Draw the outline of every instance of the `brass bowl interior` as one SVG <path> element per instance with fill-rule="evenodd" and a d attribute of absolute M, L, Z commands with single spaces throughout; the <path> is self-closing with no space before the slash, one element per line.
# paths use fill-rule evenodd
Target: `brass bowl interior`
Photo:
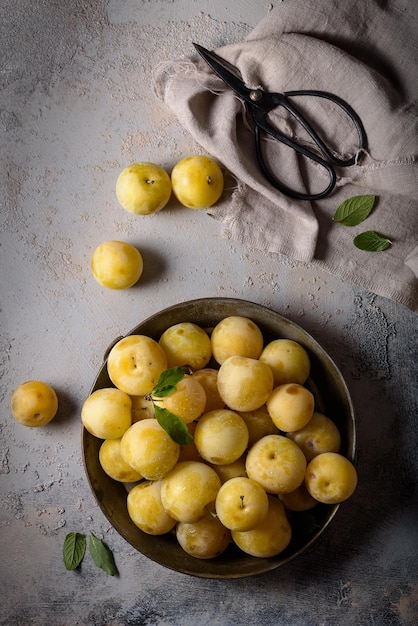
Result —
<path fill-rule="evenodd" d="M 129 518 L 126 505 L 127 487 L 111 479 L 101 468 L 98 458 L 101 441 L 82 428 L 83 460 L 87 477 L 95 497 L 105 516 L 122 537 L 140 552 L 155 562 L 167 568 L 190 575 L 209 578 L 239 578 L 260 574 L 274 569 L 302 554 L 325 530 L 337 512 L 339 505 L 318 505 L 306 514 L 293 514 L 292 526 L 295 530 L 290 545 L 279 556 L 263 559 L 247 555 L 232 545 L 219 557 L 207 560 L 197 559 L 185 553 L 179 545 L 173 533 L 156 537 L 148 535 L 139 530 Z M 316 409 L 334 419 L 341 433 L 342 439 L 341 453 L 354 462 L 356 437 L 354 411 L 348 390 L 341 374 L 335 364 L 314 338 L 297 325 L 279 314 L 261 305 L 239 299 L 223 298 L 205 298 L 181 303 L 167 308 L 143 321 L 127 334 L 145 334 L 157 340 L 170 325 L 186 321 L 193 322 L 209 331 L 223 318 L 233 315 L 247 316 L 261 328 L 266 342 L 276 338 L 287 338 L 298 342 L 308 351 L 311 362 L 311 374 L 306 384 L 315 395 Z M 113 386 L 107 374 L 107 365 L 105 360 L 90 391 Z M 314 517 L 314 530 L 306 535 L 306 521 L 310 527 Z"/>

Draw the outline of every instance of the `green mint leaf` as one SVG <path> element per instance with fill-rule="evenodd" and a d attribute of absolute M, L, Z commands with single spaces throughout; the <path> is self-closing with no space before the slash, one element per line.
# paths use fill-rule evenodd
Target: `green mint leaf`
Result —
<path fill-rule="evenodd" d="M 159 377 L 158 381 L 152 391 L 152 397 L 158 397 L 156 398 L 166 397 L 170 395 L 175 391 L 177 383 L 183 379 L 185 375 L 185 369 L 182 367 L 173 367 L 162 372 Z"/>
<path fill-rule="evenodd" d="M 160 425 L 175 442 L 181 445 L 186 445 L 193 442 L 193 437 L 189 432 L 185 423 L 175 415 L 166 409 L 154 405 L 155 415 L 157 420 Z"/>
<path fill-rule="evenodd" d="M 347 199 L 339 205 L 333 217 L 333 220 L 345 226 L 356 226 L 365 220 L 369 215 L 374 206 L 376 197 L 373 195 L 359 195 Z"/>
<path fill-rule="evenodd" d="M 103 541 L 98 538 L 92 533 L 90 533 L 89 550 L 92 557 L 96 565 L 105 571 L 109 575 L 113 576 L 117 573 L 117 569 L 114 560 L 113 554 L 112 552 Z"/>
<path fill-rule="evenodd" d="M 65 566 L 67 570 L 72 570 L 76 569 L 83 559 L 86 551 L 86 539 L 84 535 L 76 532 L 71 532 L 66 535 L 63 547 L 63 558 Z"/>
<path fill-rule="evenodd" d="M 374 252 L 378 251 L 382 251 L 386 249 L 390 246 L 392 242 L 387 238 L 381 235 L 374 231 L 366 231 L 356 236 L 353 240 L 354 245 L 358 248 L 365 251 L 370 251 Z"/>

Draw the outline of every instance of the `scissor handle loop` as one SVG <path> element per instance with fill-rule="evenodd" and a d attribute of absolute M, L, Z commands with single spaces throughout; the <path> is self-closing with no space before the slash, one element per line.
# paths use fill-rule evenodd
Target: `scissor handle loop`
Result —
<path fill-rule="evenodd" d="M 259 165 L 266 179 L 279 191 L 290 197 L 301 200 L 317 200 L 329 195 L 335 186 L 336 182 L 336 174 L 331 164 L 326 161 L 318 155 L 291 140 L 285 135 L 265 122 L 264 115 L 261 111 L 257 110 L 254 113 L 255 123 L 255 140 L 256 152 Z M 273 174 L 269 168 L 264 157 L 261 142 L 261 130 L 281 142 L 320 165 L 325 169 L 329 176 L 329 182 L 327 186 L 323 191 L 314 194 L 299 192 L 289 187 L 280 181 Z"/>
<path fill-rule="evenodd" d="M 301 124 L 314 140 L 318 147 L 332 164 L 342 167 L 347 167 L 353 165 L 356 160 L 356 154 L 347 159 L 339 159 L 330 151 L 326 145 L 300 112 L 295 105 L 288 101 L 288 97 L 301 96 L 307 96 L 323 98 L 332 102 L 342 109 L 351 120 L 356 128 L 359 142 L 359 150 L 365 149 L 367 142 L 367 136 L 362 121 L 355 111 L 345 100 L 334 94 L 325 91 L 315 90 L 298 90 L 286 92 L 282 94 L 271 94 L 272 98 L 279 97 L 279 104 L 285 107 L 294 118 Z"/>
<path fill-rule="evenodd" d="M 336 184 L 336 174 L 332 166 L 348 167 L 356 162 L 356 154 L 347 159 L 340 159 L 333 154 L 318 134 L 307 121 L 297 108 L 287 98 L 293 96 L 312 96 L 325 98 L 337 104 L 351 119 L 357 131 L 359 142 L 359 150 L 365 148 L 367 140 L 363 125 L 359 117 L 349 104 L 334 94 L 328 92 L 313 90 L 292 91 L 283 93 L 266 93 L 257 91 L 262 96 L 252 100 L 253 112 L 255 127 L 255 138 L 257 157 L 264 175 L 275 188 L 287 195 L 294 198 L 304 200 L 316 200 L 328 196 Z M 311 194 L 299 192 L 290 188 L 278 180 L 269 169 L 263 155 L 261 144 L 261 137 L 260 130 L 293 149 L 300 154 L 317 163 L 325 169 L 329 176 L 328 186 L 321 192 Z M 283 106 L 303 127 L 313 140 L 324 158 L 304 146 L 299 144 L 268 123 L 265 118 L 267 113 L 278 106 Z"/>

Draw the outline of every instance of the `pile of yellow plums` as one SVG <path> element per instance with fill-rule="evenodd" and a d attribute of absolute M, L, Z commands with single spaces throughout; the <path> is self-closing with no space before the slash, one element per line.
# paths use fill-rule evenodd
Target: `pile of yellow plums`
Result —
<path fill-rule="evenodd" d="M 337 504 L 351 496 L 358 484 L 355 466 L 340 452 L 341 438 L 339 430 L 331 418 L 315 410 L 315 398 L 306 385 L 310 372 L 310 358 L 304 347 L 293 340 L 280 338 L 265 342 L 260 327 L 247 317 L 232 315 L 221 320 L 210 332 L 191 322 L 176 323 L 164 331 L 158 341 L 145 335 L 130 335 L 118 341 L 110 350 L 107 361 L 108 376 L 115 387 L 98 389 L 87 398 L 82 409 L 82 423 L 89 433 L 104 440 L 99 449 L 99 460 L 104 472 L 127 486 L 127 510 L 134 524 L 144 532 L 154 536 L 174 532 L 180 545 L 190 555 L 203 559 L 219 556 L 232 541 L 244 552 L 256 557 L 270 557 L 281 553 L 289 544 L 292 534 L 289 512 L 309 511 L 319 503 Z M 172 435 L 180 424 L 188 436 Z M 182 370 L 175 382 L 170 384 L 170 374 Z"/>
<path fill-rule="evenodd" d="M 167 205 L 173 193 L 176 198 L 182 205 L 192 209 L 208 208 L 217 202 L 223 193 L 224 185 L 224 177 L 219 164 L 206 155 L 191 155 L 177 162 L 173 168 L 170 176 L 162 166 L 151 162 L 136 162 L 124 168 L 120 173 L 116 182 L 116 197 L 121 206 L 130 213 L 143 216 L 158 213 Z M 94 250 L 91 261 L 92 274 L 98 283 L 106 288 L 118 290 L 132 287 L 141 277 L 143 270 L 142 254 L 131 244 L 123 241 L 111 240 L 103 242 Z"/>

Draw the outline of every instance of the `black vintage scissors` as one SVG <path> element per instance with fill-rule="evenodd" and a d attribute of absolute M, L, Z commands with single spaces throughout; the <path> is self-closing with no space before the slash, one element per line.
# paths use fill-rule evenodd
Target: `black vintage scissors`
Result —
<path fill-rule="evenodd" d="M 224 82 L 230 88 L 234 91 L 252 113 L 254 126 L 256 152 L 259 165 L 266 179 L 278 190 L 288 196 L 301 200 L 315 200 L 323 198 L 330 194 L 336 183 L 336 174 L 334 166 L 345 167 L 353 165 L 356 161 L 358 152 L 366 147 L 367 140 L 365 130 L 359 117 L 350 105 L 338 96 L 325 91 L 309 90 L 290 91 L 281 93 L 264 92 L 261 88 L 253 89 L 247 87 L 239 76 L 239 71 L 226 61 L 213 52 L 209 51 L 197 44 L 193 44 L 197 51 L 210 67 Z M 346 159 L 341 159 L 335 156 L 311 125 L 289 99 L 294 96 L 310 96 L 322 98 L 331 101 L 349 117 L 357 132 L 359 142 L 358 149 L 354 155 Z M 325 168 L 329 176 L 329 183 L 323 191 L 316 193 L 305 193 L 294 190 L 278 180 L 269 169 L 263 155 L 261 144 L 261 131 L 278 141 L 286 145 L 305 157 Z M 319 152 L 315 152 L 291 139 L 267 121 L 266 116 L 276 107 L 283 107 L 305 130 L 311 137 Z"/>

